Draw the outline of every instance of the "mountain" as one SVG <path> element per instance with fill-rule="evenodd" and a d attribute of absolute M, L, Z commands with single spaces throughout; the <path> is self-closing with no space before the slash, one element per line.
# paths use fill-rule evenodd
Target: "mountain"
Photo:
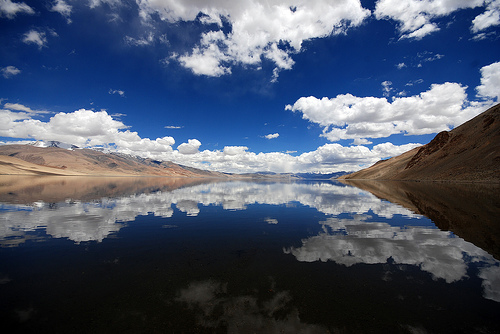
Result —
<path fill-rule="evenodd" d="M 342 176 L 338 179 L 368 179 L 391 180 L 446 180 L 469 181 L 487 181 L 500 182 L 500 103 L 449 132 L 445 131 L 438 133 L 432 141 L 424 145 L 387 160 L 382 160 L 367 168 L 354 173 Z"/>
<path fill-rule="evenodd" d="M 125 176 L 135 175 L 148 176 L 202 177 L 228 177 L 227 174 L 196 169 L 175 164 L 171 162 L 166 162 L 122 154 L 106 153 L 89 149 L 78 149 L 73 146 L 69 149 L 58 147 L 59 143 L 48 147 L 40 147 L 32 145 L 8 145 L 0 146 L 0 174 L 45 175 L 92 175 Z"/>

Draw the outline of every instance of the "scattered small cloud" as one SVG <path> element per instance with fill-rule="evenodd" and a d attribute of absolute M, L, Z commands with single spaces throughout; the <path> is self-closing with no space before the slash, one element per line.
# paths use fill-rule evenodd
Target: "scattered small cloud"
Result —
<path fill-rule="evenodd" d="M 21 70 L 20 70 L 14 66 L 8 66 L 1 69 L 1 74 L 2 72 L 3 77 L 7 79 L 19 74 L 20 72 L 21 74 Z"/>
<path fill-rule="evenodd" d="M 32 29 L 33 30 L 31 30 L 24 34 L 22 41 L 27 44 L 34 44 L 38 46 L 40 50 L 41 49 L 46 46 L 47 42 L 46 33 Z"/>
<path fill-rule="evenodd" d="M 418 79 L 416 80 L 412 80 L 405 84 L 405 86 L 412 86 L 414 85 L 423 83 L 425 81 L 422 79 Z"/>
<path fill-rule="evenodd" d="M 114 94 L 118 94 L 121 97 L 125 97 L 125 92 L 122 90 L 115 90 L 111 89 L 107 92 L 112 95 Z"/>
<path fill-rule="evenodd" d="M 274 218 L 268 218 L 270 217 L 266 218 L 265 217 L 265 222 L 268 222 L 266 223 L 274 225 L 278 224 L 278 220 Z"/>
<path fill-rule="evenodd" d="M 273 134 L 269 134 L 264 136 L 264 138 L 269 139 L 274 139 L 279 137 L 279 133 L 275 133 Z"/>
<path fill-rule="evenodd" d="M 396 65 L 397 69 L 402 70 L 400 69 L 404 68 L 408 66 L 403 62 L 400 62 L 402 63 L 399 63 Z"/>
<path fill-rule="evenodd" d="M 383 92 L 383 95 L 386 97 L 390 96 L 391 91 L 393 91 L 392 84 L 392 82 L 390 81 L 385 81 L 381 83 Z"/>
<path fill-rule="evenodd" d="M 148 35 L 140 38 L 134 38 L 130 36 L 125 36 L 124 39 L 126 44 L 133 46 L 147 46 L 153 44 L 154 40 L 154 35 L 151 31 Z"/>
<path fill-rule="evenodd" d="M 63 0 L 55 0 L 50 10 L 56 12 L 57 12 L 66 18 L 68 25 L 72 22 L 70 17 L 71 15 L 72 10 L 72 6 L 68 4 Z"/>

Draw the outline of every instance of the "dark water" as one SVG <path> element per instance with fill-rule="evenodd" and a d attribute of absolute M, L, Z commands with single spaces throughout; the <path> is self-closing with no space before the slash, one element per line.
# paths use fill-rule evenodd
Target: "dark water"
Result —
<path fill-rule="evenodd" d="M 500 333 L 500 262 L 492 255 L 467 240 L 478 240 L 479 236 L 460 235 L 438 228 L 439 223 L 415 212 L 420 210 L 391 203 L 359 188 L 331 182 L 268 182 L 130 178 L 99 179 L 95 178 L 10 178 L 0 178 L 0 324 L 7 333 L 112 333 L 474 333 Z M 479 213 L 461 212 L 474 222 Z M 488 232 L 488 244 L 496 241 L 495 236 Z M 497 211 L 497 207 L 489 215 L 493 222 Z"/>

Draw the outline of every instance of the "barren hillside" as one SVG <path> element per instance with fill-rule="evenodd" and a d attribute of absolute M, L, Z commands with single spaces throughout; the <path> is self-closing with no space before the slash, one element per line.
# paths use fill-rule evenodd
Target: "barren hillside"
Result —
<path fill-rule="evenodd" d="M 185 167 L 169 162 L 164 162 L 118 154 L 110 154 L 88 149 L 79 149 L 71 150 L 55 147 L 48 147 L 42 148 L 29 145 L 6 145 L 0 147 L 0 174 L 19 175 L 92 175 L 115 176 L 127 176 L 131 175 L 152 176 L 199 177 L 226 177 L 226 174 Z"/>
<path fill-rule="evenodd" d="M 446 180 L 469 181 L 500 181 L 500 104 L 491 108 L 453 130 L 441 132 L 429 143 L 387 160 L 379 162 L 370 167 L 357 172 L 340 177 L 340 179 L 419 180 Z"/>

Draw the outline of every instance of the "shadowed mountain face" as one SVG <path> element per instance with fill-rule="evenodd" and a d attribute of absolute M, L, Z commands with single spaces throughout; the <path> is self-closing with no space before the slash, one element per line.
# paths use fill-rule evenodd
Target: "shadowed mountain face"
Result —
<path fill-rule="evenodd" d="M 496 259 L 500 259 L 500 226 L 498 222 L 500 215 L 500 183 L 453 183 L 388 181 L 364 180 L 344 180 L 342 182 L 370 192 L 379 198 L 399 204 L 416 213 L 424 215 L 431 219 L 441 230 L 448 230 L 492 254 Z"/>
<path fill-rule="evenodd" d="M 222 173 L 206 171 L 182 166 L 170 162 L 166 162 L 120 154 L 110 154 L 88 149 L 78 149 L 70 150 L 57 147 L 37 147 L 29 145 L 6 145 L 0 147 L 0 174 L 45 175 L 115 175 L 119 176 L 132 175 L 166 176 L 185 177 L 227 177 Z"/>
<path fill-rule="evenodd" d="M 430 143 L 402 154 L 385 161 L 381 161 L 370 167 L 348 175 L 340 177 L 340 179 L 421 180 L 448 180 L 471 181 L 500 181 L 500 104 L 489 109 L 471 120 L 452 130 L 440 132 Z"/>

